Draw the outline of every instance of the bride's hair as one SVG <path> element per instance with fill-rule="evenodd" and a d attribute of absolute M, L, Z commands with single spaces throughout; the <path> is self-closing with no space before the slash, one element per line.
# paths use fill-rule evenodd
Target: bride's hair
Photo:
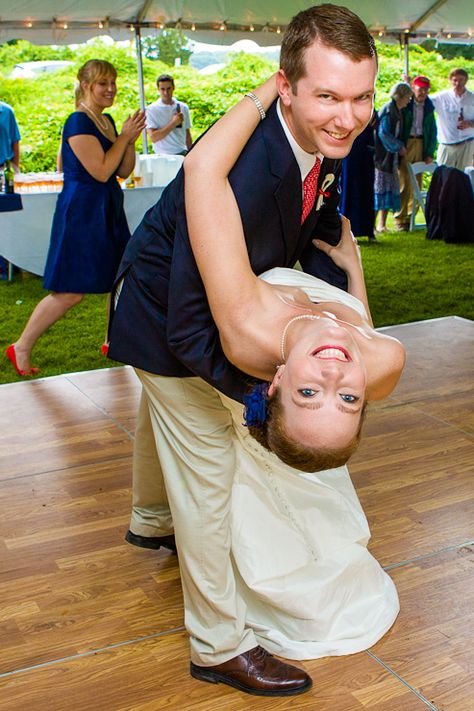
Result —
<path fill-rule="evenodd" d="M 272 396 L 268 397 L 266 403 L 266 418 L 257 424 L 247 424 L 249 432 L 263 447 L 272 452 L 284 463 L 298 470 L 306 472 L 317 472 L 341 466 L 345 464 L 356 450 L 360 441 L 361 431 L 367 405 L 365 401 L 362 410 L 358 430 L 352 439 L 343 447 L 338 448 L 318 447 L 310 447 L 296 441 L 288 435 L 285 428 L 282 405 L 279 391 L 277 388 Z"/>

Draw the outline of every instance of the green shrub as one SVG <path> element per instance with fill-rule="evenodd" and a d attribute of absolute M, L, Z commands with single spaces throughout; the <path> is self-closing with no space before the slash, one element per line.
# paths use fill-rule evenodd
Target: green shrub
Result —
<path fill-rule="evenodd" d="M 113 63 L 118 72 L 118 95 L 111 112 L 119 128 L 127 115 L 139 106 L 139 97 L 134 43 L 127 47 L 110 44 L 99 38 L 74 50 L 69 47 L 37 47 L 23 40 L 0 45 L 0 98 L 14 107 L 22 136 L 21 149 L 21 165 L 23 171 L 54 170 L 62 125 L 69 113 L 74 110 L 74 84 L 78 68 L 89 59 L 99 57 Z M 271 74 L 277 67 L 276 63 L 258 56 L 236 53 L 229 64 L 214 75 L 203 76 L 190 66 L 175 67 L 172 71 L 176 81 L 178 97 L 190 105 L 193 123 L 193 138 L 206 129 L 245 93 Z M 441 55 L 413 44 L 410 48 L 410 68 L 412 75 L 423 73 L 431 77 L 433 91 L 449 87 L 447 76 L 450 69 L 461 64 L 474 76 L 474 61 L 461 58 L 443 59 Z M 376 107 L 380 108 L 388 99 L 391 86 L 399 80 L 403 69 L 403 50 L 400 46 L 379 44 L 380 68 L 377 86 Z M 74 66 L 57 73 L 32 79 L 7 79 L 15 63 L 46 59 L 65 59 L 75 61 Z M 146 102 L 150 103 L 157 98 L 156 78 L 160 73 L 169 72 L 169 67 L 162 62 L 143 57 L 143 65 Z"/>

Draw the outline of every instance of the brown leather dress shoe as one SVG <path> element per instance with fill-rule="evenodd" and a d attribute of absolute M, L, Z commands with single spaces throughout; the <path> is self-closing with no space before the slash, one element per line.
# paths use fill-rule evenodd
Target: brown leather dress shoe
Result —
<path fill-rule="evenodd" d="M 262 647 L 258 646 L 221 664 L 208 667 L 197 666 L 191 662 L 190 667 L 190 673 L 194 678 L 212 683 L 225 683 L 249 694 L 265 696 L 286 696 L 300 694 L 310 689 L 312 685 L 312 680 L 304 671 L 294 666 L 282 662 L 273 656 Z"/>

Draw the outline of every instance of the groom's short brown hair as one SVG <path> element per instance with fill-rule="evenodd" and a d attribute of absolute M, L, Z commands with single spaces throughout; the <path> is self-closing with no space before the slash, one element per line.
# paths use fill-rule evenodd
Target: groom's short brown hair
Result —
<path fill-rule="evenodd" d="M 305 50 L 316 41 L 328 47 L 333 48 L 349 56 L 355 61 L 373 57 L 377 60 L 377 53 L 374 40 L 360 17 L 347 8 L 331 4 L 321 4 L 302 11 L 293 17 L 286 30 L 282 41 L 280 57 L 280 67 L 284 72 L 295 94 L 297 81 L 306 74 L 305 55 Z"/>

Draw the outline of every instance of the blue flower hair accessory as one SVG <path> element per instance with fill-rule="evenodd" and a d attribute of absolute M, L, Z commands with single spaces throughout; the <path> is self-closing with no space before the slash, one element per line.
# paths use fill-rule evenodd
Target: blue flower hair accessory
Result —
<path fill-rule="evenodd" d="M 268 399 L 268 383 L 260 383 L 255 385 L 252 389 L 243 399 L 245 408 L 244 411 L 244 425 L 248 427 L 262 427 L 268 416 Z"/>

